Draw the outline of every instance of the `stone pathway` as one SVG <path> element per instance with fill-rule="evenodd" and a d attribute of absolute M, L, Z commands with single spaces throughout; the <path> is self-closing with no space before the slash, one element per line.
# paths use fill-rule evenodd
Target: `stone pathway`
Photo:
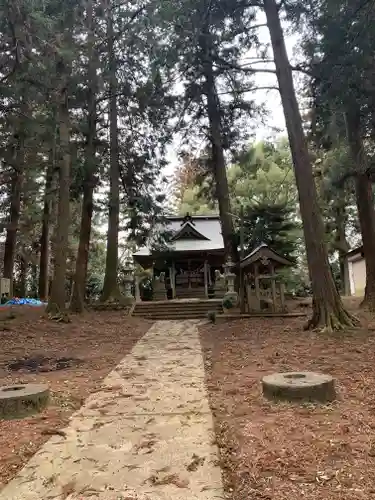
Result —
<path fill-rule="evenodd" d="M 196 500 L 211 500 L 224 498 L 212 419 L 204 383 L 204 367 L 197 327 L 194 321 L 175 322 L 158 321 L 107 378 L 98 392 L 91 395 L 80 410 L 72 416 L 70 424 L 65 430 L 65 436 L 53 436 L 41 449 L 18 475 L 0 493 L 0 500 Z"/>

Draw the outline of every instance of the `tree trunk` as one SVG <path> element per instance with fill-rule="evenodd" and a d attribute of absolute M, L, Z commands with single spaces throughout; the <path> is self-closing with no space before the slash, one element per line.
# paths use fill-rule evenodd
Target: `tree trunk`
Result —
<path fill-rule="evenodd" d="M 49 272 L 50 250 L 50 232 L 51 212 L 53 177 L 55 166 L 55 155 L 56 137 L 52 140 L 54 141 L 51 153 L 51 157 L 47 167 L 45 184 L 44 203 L 42 225 L 42 232 L 40 240 L 40 251 L 39 272 L 38 293 L 40 300 L 45 301 L 48 299 L 49 291 Z"/>
<path fill-rule="evenodd" d="M 73 291 L 71 303 L 71 309 L 76 312 L 83 312 L 84 306 L 90 241 L 93 209 L 93 196 L 95 184 L 96 163 L 96 146 L 95 148 L 97 116 L 96 111 L 97 75 L 97 59 L 95 51 L 95 39 L 93 21 L 93 0 L 89 0 L 87 4 L 87 9 L 88 47 L 88 58 L 89 62 L 88 73 L 88 131 L 86 141 L 86 157 L 84 187 L 79 244 L 73 286 Z"/>
<path fill-rule="evenodd" d="M 375 311 L 375 214 L 372 184 L 368 173 L 366 156 L 361 135 L 361 128 L 360 111 L 354 102 L 347 111 L 346 116 L 347 135 L 351 154 L 356 170 L 355 183 L 356 201 L 361 232 L 366 268 L 366 279 L 365 296 L 362 304 L 370 308 L 370 310 Z"/>
<path fill-rule="evenodd" d="M 67 254 L 69 242 L 70 206 L 69 207 L 70 197 L 69 193 L 70 187 L 70 163 L 71 165 L 68 96 L 66 85 L 63 85 L 59 94 L 59 112 L 58 110 L 60 156 L 59 161 L 59 192 L 57 222 L 56 237 L 55 245 L 54 272 L 50 296 L 47 311 L 52 312 L 64 313 L 66 306 L 66 284 Z M 61 61 L 61 77 L 63 80 L 65 65 Z"/>
<path fill-rule="evenodd" d="M 15 147 L 14 162 L 13 170 L 11 181 L 10 206 L 10 216 L 9 225 L 6 232 L 6 237 L 4 247 L 3 276 L 10 279 L 10 296 L 12 296 L 12 289 L 14 265 L 16 252 L 17 236 L 19 222 L 20 218 L 22 189 L 24 172 L 24 140 L 23 133 L 19 132 L 17 139 L 17 143 Z"/>
<path fill-rule="evenodd" d="M 342 285 L 342 293 L 346 296 L 350 296 L 350 283 L 349 268 L 347 260 L 346 253 L 340 252 L 339 253 L 340 278 Z"/>
<path fill-rule="evenodd" d="M 26 291 L 27 285 L 26 287 L 27 275 L 27 268 L 28 268 L 25 257 L 21 256 L 19 262 L 19 288 L 18 286 L 19 292 L 19 296 L 22 297 L 26 297 Z"/>
<path fill-rule="evenodd" d="M 36 263 L 32 262 L 31 263 L 29 267 L 30 267 L 30 286 L 29 295 L 33 298 L 38 298 L 38 291 L 37 287 L 38 279 L 38 267 Z"/>
<path fill-rule="evenodd" d="M 203 58 L 203 68 L 205 80 L 205 93 L 207 100 L 207 113 L 209 122 L 210 138 L 212 149 L 212 156 L 213 170 L 216 186 L 216 194 L 218 201 L 224 244 L 227 257 L 231 257 L 234 262 L 238 262 L 239 258 L 237 245 L 235 238 L 228 183 L 224 152 L 221 122 L 220 102 L 217 91 L 213 69 L 212 54 L 209 31 L 206 27 L 201 37 L 200 42 Z"/>
<path fill-rule="evenodd" d="M 77 256 L 75 274 L 73 280 L 73 292 L 70 306 L 72 311 L 77 312 L 83 312 L 84 308 L 87 273 L 92 220 L 93 208 L 93 195 L 94 185 L 91 178 L 89 180 L 86 175 L 83 197 L 79 244 Z"/>
<path fill-rule="evenodd" d="M 342 293 L 346 296 L 350 295 L 350 289 L 349 274 L 346 255 L 350 248 L 350 246 L 347 240 L 345 229 L 346 225 L 346 199 L 339 199 L 334 203 L 333 210 L 335 225 L 335 229 L 334 248 L 339 254 L 340 277 Z"/>
<path fill-rule="evenodd" d="M 113 25 L 113 20 L 110 6 L 108 3 L 107 8 L 107 28 L 108 50 L 109 76 L 109 111 L 110 133 L 110 183 L 107 243 L 106 263 L 104 283 L 101 299 L 103 301 L 114 299 L 118 300 L 121 296 L 117 282 L 118 260 L 118 243 L 120 202 L 119 193 L 119 157 L 118 134 L 118 125 L 117 120 L 118 116 L 117 105 L 117 89 L 118 85 L 116 71 L 117 67 L 113 43 L 114 36 Z"/>
<path fill-rule="evenodd" d="M 280 21 L 278 5 L 275 0 L 264 0 L 264 6 L 273 49 L 277 75 L 293 161 L 304 233 L 309 272 L 312 285 L 313 299 L 313 315 L 306 327 L 321 327 L 329 330 L 355 326 L 359 322 L 345 311 L 340 297 L 336 289 L 329 263 L 327 251 L 324 242 L 324 226 L 318 203 L 316 186 L 314 180 L 312 166 L 309 156 L 307 142 L 303 130 L 302 121 L 296 97 L 291 70 L 285 45 L 284 37 Z"/>

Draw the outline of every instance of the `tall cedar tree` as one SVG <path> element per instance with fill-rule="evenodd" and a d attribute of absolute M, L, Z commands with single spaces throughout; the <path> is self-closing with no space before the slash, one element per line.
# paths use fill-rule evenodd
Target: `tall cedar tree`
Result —
<path fill-rule="evenodd" d="M 275 0 L 263 0 L 264 8 L 271 39 L 279 87 L 293 159 L 305 239 L 308 264 L 313 294 L 313 315 L 306 327 L 312 328 L 321 327 L 329 330 L 355 326 L 358 322 L 344 308 L 334 282 L 328 259 L 327 250 L 324 243 L 324 227 L 318 202 L 311 161 L 309 155 L 295 92 L 291 67 L 289 62 L 279 15 L 279 8 Z"/>
<path fill-rule="evenodd" d="M 45 176 L 45 183 L 43 209 L 42 230 L 40 240 L 39 276 L 38 289 L 40 300 L 45 301 L 48 299 L 49 292 L 50 260 L 50 246 L 52 210 L 53 188 L 54 173 L 56 168 L 56 118 L 54 114 L 53 118 L 52 143 L 50 150 L 49 159 Z"/>
<path fill-rule="evenodd" d="M 373 128 L 374 78 L 372 56 L 375 49 L 375 38 L 372 30 L 368 28 L 369 24 L 375 21 L 373 4 L 362 0 L 328 0 L 324 2 L 317 2 L 310 6 L 306 18 L 308 27 L 306 36 L 305 49 L 311 64 L 312 73 L 315 78 L 314 85 L 314 108 L 320 115 L 341 113 L 345 116 L 346 138 L 350 152 L 352 164 L 347 170 L 344 178 L 354 178 L 356 199 L 366 265 L 366 283 L 364 305 L 375 311 L 375 226 L 375 213 L 372 184 L 373 176 L 369 163 L 364 138 L 369 137 L 373 140 Z"/>
<path fill-rule="evenodd" d="M 363 129 L 361 125 L 361 114 L 355 102 L 346 113 L 347 133 L 350 150 L 355 168 L 355 189 L 359 220 L 366 266 L 366 277 L 365 296 L 362 304 L 367 306 L 373 311 L 375 311 L 375 221 L 374 195 L 368 168 L 368 163 L 361 133 Z"/>
<path fill-rule="evenodd" d="M 58 207 L 57 224 L 54 253 L 55 254 L 54 265 L 54 271 L 47 311 L 61 313 L 65 312 L 67 299 L 66 291 L 67 256 L 69 241 L 70 212 L 69 199 L 69 194 L 71 179 L 70 127 L 70 120 L 68 102 L 68 86 L 69 70 L 66 61 L 58 54 L 56 54 L 57 61 L 56 68 L 56 73 L 60 81 L 56 93 L 59 136 L 58 187 Z"/>
<path fill-rule="evenodd" d="M 183 82 L 184 94 L 181 109 L 180 132 L 189 129 L 189 138 L 193 141 L 198 138 L 206 145 L 210 146 L 210 166 L 215 182 L 215 193 L 218 203 L 226 252 L 233 260 L 238 261 L 238 249 L 236 244 L 226 167 L 226 153 L 235 147 L 235 143 L 245 130 L 241 121 L 245 116 L 254 114 L 254 105 L 246 92 L 253 87 L 251 76 L 238 69 L 240 61 L 250 47 L 257 45 L 257 37 L 250 27 L 254 17 L 254 9 L 250 8 L 244 3 L 236 3 L 225 0 L 191 0 L 187 3 L 179 0 L 169 3 L 165 11 L 168 36 L 170 37 L 170 58 L 174 63 Z M 194 134 L 190 133 L 194 124 Z M 170 28 L 171 24 L 174 28 L 174 33 Z"/>
<path fill-rule="evenodd" d="M 238 249 L 235 241 L 234 230 L 226 168 L 223 143 L 224 139 L 222 131 L 222 119 L 220 111 L 220 104 L 218 96 L 214 74 L 213 61 L 214 56 L 210 30 L 209 31 L 211 11 L 210 6 L 206 7 L 205 3 L 203 2 L 207 12 L 207 19 L 204 23 L 201 34 L 199 38 L 199 42 L 202 52 L 203 71 L 205 82 L 203 89 L 207 100 L 207 112 L 209 123 L 210 140 L 212 149 L 212 165 L 214 177 L 216 185 L 216 194 L 218 202 L 224 243 L 227 256 L 232 258 L 234 262 L 238 262 Z"/>
<path fill-rule="evenodd" d="M 114 28 L 113 9 L 110 0 L 107 0 L 105 8 L 106 15 L 107 31 L 108 69 L 109 111 L 110 153 L 110 184 L 108 222 L 106 265 L 104 284 L 101 299 L 103 301 L 120 298 L 120 294 L 117 281 L 118 261 L 119 214 L 120 212 L 120 180 L 119 157 L 118 116 L 118 99 L 117 94 L 118 90 L 117 73 L 117 63 L 114 44 L 115 37 Z"/>
<path fill-rule="evenodd" d="M 94 0 L 88 0 L 86 6 L 87 42 L 87 118 L 84 175 L 84 179 L 81 220 L 78 251 L 77 255 L 72 298 L 71 301 L 71 309 L 76 312 L 82 312 L 84 308 L 90 241 L 93 211 L 93 204 L 94 190 L 96 183 L 96 178 L 97 162 L 96 158 L 97 122 L 97 108 L 96 104 L 98 81 L 97 73 L 98 59 L 95 43 L 94 6 Z"/>

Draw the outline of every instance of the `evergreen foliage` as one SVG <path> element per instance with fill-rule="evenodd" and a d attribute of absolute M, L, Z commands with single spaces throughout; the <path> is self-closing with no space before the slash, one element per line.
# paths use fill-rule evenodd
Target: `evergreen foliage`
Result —
<path fill-rule="evenodd" d="M 14 292 L 38 295 L 63 314 L 69 301 L 73 310 L 82 312 L 86 298 L 101 295 L 104 300 L 122 299 L 117 278 L 121 269 L 123 234 L 126 241 L 126 254 L 152 237 L 172 205 L 167 191 L 171 186 L 164 174 L 167 150 L 179 138 L 182 164 L 175 174 L 174 191 L 179 212 L 220 213 L 226 253 L 236 261 L 239 257 L 239 216 L 244 212 L 246 251 L 264 241 L 280 253 L 307 263 L 314 299 L 313 325 L 335 328 L 356 323 L 344 311 L 332 279 L 328 256 L 340 270 L 341 283 L 345 282 L 345 255 L 350 246 L 362 238 L 367 268 L 366 304 L 375 310 L 375 214 L 372 188 L 375 161 L 374 90 L 373 54 L 375 46 L 373 5 L 365 0 L 251 0 L 244 2 L 221 0 L 112 1 L 0 0 L 0 204 L 4 237 L 2 248 L 3 275 L 13 280 Z M 275 76 L 281 96 L 289 138 L 248 145 L 252 130 L 264 111 L 256 102 L 255 73 L 265 71 Z M 302 33 L 303 64 L 293 68 L 285 49 L 282 19 L 286 18 L 291 28 Z M 294 69 L 304 73 L 304 98 L 310 109 L 303 124 L 292 76 Z M 266 16 L 273 50 L 259 39 L 259 14 Z"/>

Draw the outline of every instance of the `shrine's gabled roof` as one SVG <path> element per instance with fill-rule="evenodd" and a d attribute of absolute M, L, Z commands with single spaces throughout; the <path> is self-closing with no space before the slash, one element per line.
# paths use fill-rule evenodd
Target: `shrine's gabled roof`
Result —
<path fill-rule="evenodd" d="M 221 229 L 220 217 L 216 215 L 202 215 L 192 216 L 188 214 L 184 216 L 177 216 L 167 217 L 165 226 L 160 230 L 170 234 L 169 241 L 166 241 L 167 250 L 174 252 L 186 252 L 218 250 L 224 250 L 224 244 Z M 140 248 L 134 255 L 135 258 L 149 256 L 152 254 L 151 245 Z"/>
<path fill-rule="evenodd" d="M 191 216 L 187 215 L 182 222 L 180 229 L 174 232 L 170 240 L 171 242 L 175 242 L 178 240 L 210 240 L 195 227 L 196 225 L 194 221 Z"/>
<path fill-rule="evenodd" d="M 262 259 L 271 260 L 276 264 L 283 266 L 290 266 L 294 263 L 289 259 L 281 255 L 276 252 L 265 243 L 261 243 L 260 245 L 255 248 L 247 255 L 241 260 L 240 265 L 241 268 L 246 268 L 252 264 L 257 261 L 262 261 Z"/>

